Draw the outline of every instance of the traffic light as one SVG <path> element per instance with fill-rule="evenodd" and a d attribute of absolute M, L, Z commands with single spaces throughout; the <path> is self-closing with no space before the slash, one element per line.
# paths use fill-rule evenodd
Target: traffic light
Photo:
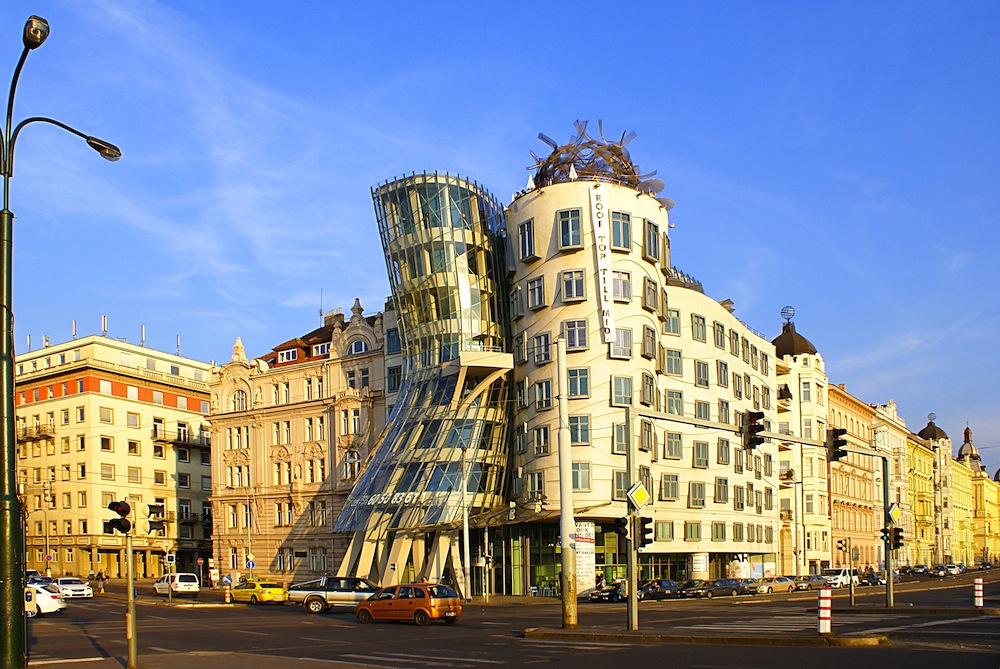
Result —
<path fill-rule="evenodd" d="M 636 519 L 637 523 L 636 528 L 636 539 L 638 548 L 646 547 L 654 542 L 654 536 L 653 519 L 645 516 L 638 516 Z"/>
<path fill-rule="evenodd" d="M 848 552 L 848 542 L 845 538 L 837 541 L 837 547 L 839 551 L 844 552 Z"/>
<path fill-rule="evenodd" d="M 165 531 L 166 523 L 164 519 L 165 508 L 163 504 L 149 504 L 147 507 L 147 516 L 149 519 L 146 523 L 146 527 L 147 533 L 151 534 L 158 531 Z"/>
<path fill-rule="evenodd" d="M 628 539 L 630 538 L 630 525 L 628 517 L 615 519 L 615 532 L 623 538 Z"/>
<path fill-rule="evenodd" d="M 832 462 L 840 460 L 847 456 L 847 451 L 843 449 L 848 445 L 845 437 L 847 430 L 843 428 L 827 429 L 827 438 L 826 445 L 828 452 L 828 461 Z"/>
<path fill-rule="evenodd" d="M 116 531 L 126 534 L 130 531 L 132 524 L 127 517 L 132 509 L 127 501 L 113 501 L 108 504 L 108 509 L 118 514 L 119 517 L 104 522 L 104 529 L 105 533 L 112 534 Z"/>
<path fill-rule="evenodd" d="M 903 547 L 903 529 L 898 527 L 893 527 L 891 536 L 892 540 L 891 547 L 893 549 L 899 549 Z"/>
<path fill-rule="evenodd" d="M 892 531 L 888 528 L 881 528 L 881 541 L 886 543 L 890 543 L 890 535 Z"/>
<path fill-rule="evenodd" d="M 765 428 L 762 422 L 765 416 L 764 412 L 756 411 L 748 411 L 744 413 L 742 440 L 744 450 L 752 450 L 758 446 L 763 444 L 765 440 L 759 433 L 763 432 Z"/>

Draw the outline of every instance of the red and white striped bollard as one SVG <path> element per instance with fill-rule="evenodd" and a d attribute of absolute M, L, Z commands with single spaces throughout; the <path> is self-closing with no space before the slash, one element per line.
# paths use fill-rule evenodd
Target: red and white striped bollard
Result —
<path fill-rule="evenodd" d="M 230 586 L 227 584 L 223 586 L 224 603 L 231 603 L 231 597 Z"/>
<path fill-rule="evenodd" d="M 981 609 L 984 605 L 984 586 L 983 584 L 984 580 L 981 576 L 974 579 L 974 606 Z"/>
<path fill-rule="evenodd" d="M 822 635 L 826 635 L 831 633 L 832 589 L 828 588 L 819 589 L 817 609 L 818 611 L 818 633 Z"/>

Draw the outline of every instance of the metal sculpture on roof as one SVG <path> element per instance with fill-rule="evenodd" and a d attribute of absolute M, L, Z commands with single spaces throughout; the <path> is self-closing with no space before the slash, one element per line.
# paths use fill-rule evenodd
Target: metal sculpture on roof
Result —
<path fill-rule="evenodd" d="M 541 158 L 532 151 L 531 155 L 535 162 L 527 169 L 536 171 L 532 180 L 535 187 L 583 179 L 593 179 L 625 185 L 651 195 L 659 193 L 666 186 L 662 180 L 654 178 L 656 170 L 642 175 L 638 167 L 631 159 L 627 146 L 637 135 L 634 131 L 625 132 L 618 140 L 608 140 L 603 133 L 603 122 L 598 120 L 598 138 L 587 134 L 588 121 L 576 120 L 574 124 L 575 132 L 568 143 L 561 146 L 555 141 L 543 133 L 539 133 L 538 138 L 551 147 L 552 151 L 547 157 Z M 671 198 L 656 198 L 669 210 L 675 205 Z"/>

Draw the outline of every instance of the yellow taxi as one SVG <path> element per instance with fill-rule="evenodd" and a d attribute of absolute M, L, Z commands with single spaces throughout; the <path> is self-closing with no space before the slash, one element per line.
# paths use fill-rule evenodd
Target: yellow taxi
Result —
<path fill-rule="evenodd" d="M 234 602 L 244 602 L 254 605 L 271 602 L 283 605 L 288 599 L 288 594 L 286 590 L 276 583 L 263 581 L 245 581 L 234 586 L 231 590 L 231 597 Z"/>
<path fill-rule="evenodd" d="M 449 624 L 456 624 L 462 613 L 462 605 L 458 594 L 448 586 L 430 583 L 412 583 L 386 587 L 379 590 L 368 598 L 358 603 L 355 608 L 355 614 L 360 623 L 370 623 L 374 621 L 398 621 L 411 620 L 418 625 L 425 625 L 434 620 L 443 620 Z"/>

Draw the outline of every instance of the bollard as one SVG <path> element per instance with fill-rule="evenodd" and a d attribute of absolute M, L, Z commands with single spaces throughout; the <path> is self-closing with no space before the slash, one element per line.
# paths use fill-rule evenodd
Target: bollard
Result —
<path fill-rule="evenodd" d="M 831 634 L 831 621 L 832 591 L 829 587 L 819 589 L 817 609 L 818 611 L 818 633 L 824 635 Z"/>
<path fill-rule="evenodd" d="M 230 585 L 224 585 L 223 587 L 224 603 L 228 604 L 231 603 Z"/>
<path fill-rule="evenodd" d="M 984 605 L 984 587 L 983 583 L 984 579 L 981 577 L 976 577 L 974 581 L 974 606 L 981 609 Z"/>

